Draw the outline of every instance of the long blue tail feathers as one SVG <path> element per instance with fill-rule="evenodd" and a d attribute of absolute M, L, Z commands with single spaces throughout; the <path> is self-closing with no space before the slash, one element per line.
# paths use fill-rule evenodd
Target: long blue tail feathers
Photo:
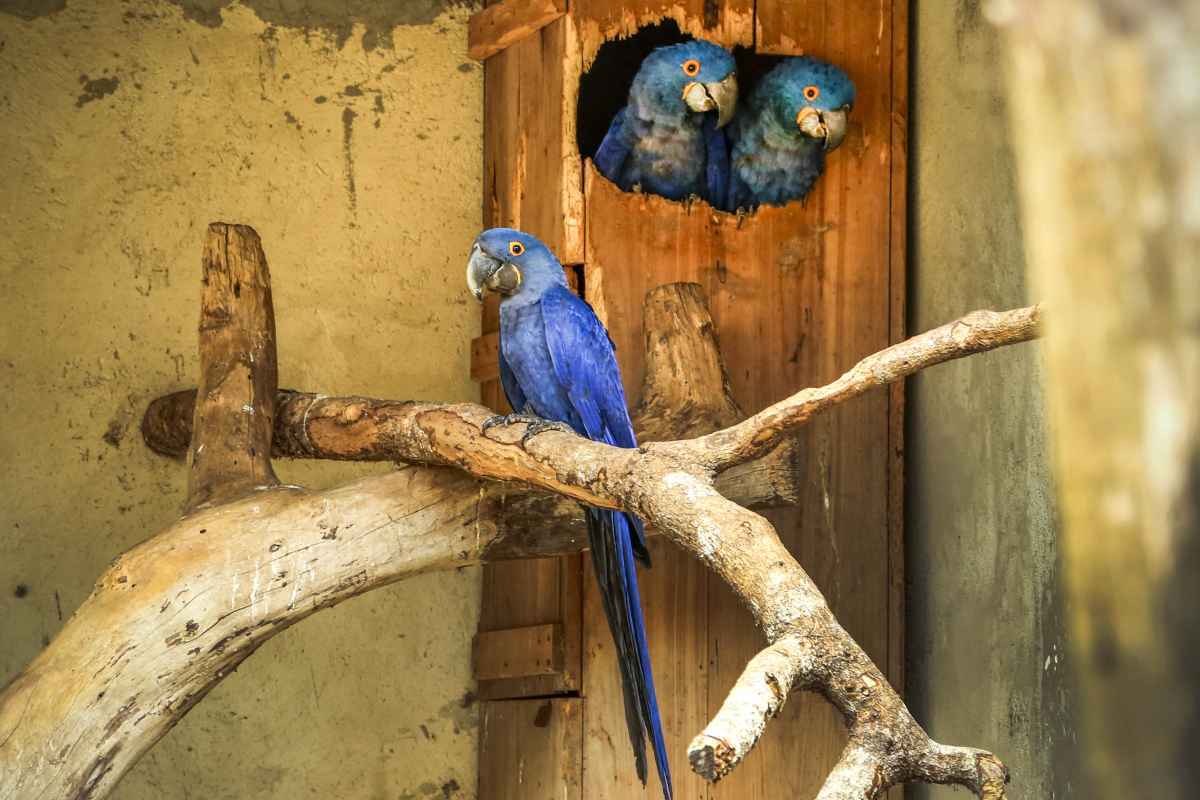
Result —
<path fill-rule="evenodd" d="M 644 736 L 649 734 L 665 800 L 672 800 L 673 790 L 661 721 L 658 708 L 636 574 L 636 560 L 644 551 L 643 536 L 639 522 L 625 513 L 587 508 L 587 517 L 592 559 L 610 629 L 614 640 L 621 676 L 626 718 L 638 776 L 644 785 L 647 779 Z"/>

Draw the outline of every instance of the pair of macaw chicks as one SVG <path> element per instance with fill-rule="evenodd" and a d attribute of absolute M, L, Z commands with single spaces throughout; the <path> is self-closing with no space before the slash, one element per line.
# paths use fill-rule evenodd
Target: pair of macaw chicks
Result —
<path fill-rule="evenodd" d="M 839 145 L 846 135 L 848 113 L 855 99 L 855 85 L 841 68 L 809 57 L 793 57 L 781 62 L 763 77 L 744 106 L 739 109 L 735 59 L 726 49 L 707 41 L 696 40 L 656 49 L 644 59 L 630 89 L 627 105 L 616 115 L 592 160 L 599 171 L 626 192 L 635 188 L 677 201 L 696 196 L 724 211 L 752 210 L 762 204 L 781 205 L 805 197 L 825 168 L 825 154 Z"/>
<path fill-rule="evenodd" d="M 790 58 L 764 77 L 744 112 L 735 115 L 737 91 L 733 57 L 724 49 L 702 40 L 658 49 L 645 59 L 630 91 L 629 104 L 617 115 L 594 160 L 602 172 L 627 191 L 634 186 L 678 200 L 697 195 L 719 208 L 739 209 L 803 198 L 823 170 L 825 151 L 837 146 L 845 134 L 846 112 L 855 95 L 853 85 L 840 69 L 808 58 Z M 484 427 L 520 421 L 527 423 L 526 439 L 548 428 L 565 428 L 591 440 L 627 449 L 637 445 L 610 336 L 587 303 L 570 292 L 560 262 L 539 239 L 511 228 L 485 230 L 475 241 L 467 267 L 468 287 L 479 300 L 487 290 L 500 294 L 500 377 L 505 395 L 516 414 L 489 420 Z M 586 508 L 586 516 L 592 560 L 621 673 L 626 721 L 639 779 L 646 782 L 645 738 L 650 737 L 664 798 L 672 800 L 672 785 L 638 589 L 636 563 L 650 564 L 642 521 L 628 512 Z M 732 119 L 732 152 L 721 129 Z"/>

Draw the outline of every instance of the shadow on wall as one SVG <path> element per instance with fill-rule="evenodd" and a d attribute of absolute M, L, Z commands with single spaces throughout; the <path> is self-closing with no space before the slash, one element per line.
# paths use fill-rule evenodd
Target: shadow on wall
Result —
<path fill-rule="evenodd" d="M 305 0 L 301 3 L 285 0 L 165 0 L 181 9 L 186 19 L 213 28 L 223 25 L 222 10 L 236 4 L 250 8 L 261 20 L 269 25 L 295 29 L 305 32 L 322 32 L 334 38 L 339 49 L 348 41 L 356 24 L 364 26 L 362 45 L 365 50 L 393 46 L 393 28 L 405 25 L 425 25 L 433 23 L 441 13 L 454 8 L 477 9 L 483 4 L 478 0 Z M 67 0 L 0 0 L 0 11 L 25 19 L 33 19 L 50 15 L 67 8 Z M 153 12 L 131 10 L 127 14 L 153 19 Z"/>

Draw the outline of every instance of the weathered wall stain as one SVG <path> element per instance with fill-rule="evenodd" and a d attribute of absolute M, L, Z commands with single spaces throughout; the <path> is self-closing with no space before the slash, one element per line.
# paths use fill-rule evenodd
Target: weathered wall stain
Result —
<path fill-rule="evenodd" d="M 357 114 L 347 105 L 342 112 L 342 138 L 345 163 L 345 174 L 346 188 L 352 213 L 357 210 L 357 193 L 354 170 L 353 139 L 353 124 Z"/>
<path fill-rule="evenodd" d="M 119 85 L 119 79 L 115 77 L 107 77 L 91 79 L 84 73 L 79 79 L 82 89 L 76 101 L 76 107 L 81 108 L 88 103 L 101 99 L 115 92 Z"/>
<path fill-rule="evenodd" d="M 5 13 L 25 19 L 34 19 L 55 13 L 62 10 L 66 7 L 66 0 L 0 0 L 0 13 Z"/>
<path fill-rule="evenodd" d="M 478 4 L 473 0 L 239 0 L 242 4 L 252 9 L 264 22 L 306 32 L 322 32 L 334 38 L 339 48 L 345 45 L 357 24 L 365 28 L 362 40 L 362 48 L 369 51 L 378 47 L 392 48 L 393 28 L 402 25 L 426 25 L 435 21 L 441 13 L 454 8 L 474 8 Z M 234 4 L 235 0 L 169 0 L 181 8 L 187 18 L 214 28 L 222 23 L 222 10 Z"/>

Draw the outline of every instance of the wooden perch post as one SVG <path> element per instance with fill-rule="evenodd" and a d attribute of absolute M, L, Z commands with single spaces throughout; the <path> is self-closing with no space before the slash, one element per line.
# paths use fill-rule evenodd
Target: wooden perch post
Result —
<path fill-rule="evenodd" d="M 806 390 L 742 421 L 723 387 L 723 371 L 702 299 L 690 286 L 662 289 L 652 299 L 651 369 L 643 418 L 655 418 L 663 435 L 683 435 L 667 424 L 693 430 L 727 426 L 706 435 L 622 450 L 552 430 L 523 441 L 524 424 L 481 431 L 491 412 L 473 404 L 447 405 L 283 393 L 274 426 L 263 423 L 275 394 L 268 277 L 252 232 L 238 228 L 240 258 L 206 259 L 205 309 L 223 309 L 228 323 L 221 336 L 202 336 L 204 379 L 196 401 L 182 395 L 153 403 L 142 432 L 158 450 L 179 453 L 188 416 L 195 416 L 194 450 L 207 435 L 225 452 L 227 469 L 201 472 L 192 514 L 116 560 L 59 635 L 0 695 L 0 797 L 102 798 L 131 765 L 219 681 L 272 635 L 324 607 L 409 575 L 503 557 L 578 550 L 586 537 L 545 538 L 568 517 L 562 498 L 634 512 L 720 575 L 749 608 L 766 639 L 766 648 L 751 661 L 714 718 L 688 749 L 689 763 L 703 777 L 715 781 L 740 764 L 794 689 L 818 690 L 843 714 L 851 739 L 820 795 L 820 800 L 874 800 L 890 786 L 913 780 L 963 785 L 987 800 L 1003 799 L 1006 771 L 989 752 L 936 744 L 916 723 L 877 667 L 839 625 L 813 582 L 785 548 L 767 520 L 719 493 L 714 477 L 769 454 L 815 413 L 937 363 L 1035 337 L 1038 309 L 977 313 L 870 356 L 829 386 Z M 264 460 L 272 450 L 286 455 L 424 463 L 318 494 L 276 485 Z M 700 364 L 704 383 L 667 388 L 683 365 L 672 346 Z M 254 262 L 252 289 L 207 270 L 246 270 Z M 252 425 L 221 418 L 243 410 L 228 400 L 238 394 L 255 412 Z M 220 344 L 240 340 L 255 357 L 243 361 Z M 221 375 L 235 375 L 240 384 L 224 392 Z M 672 402 L 691 403 L 689 413 L 670 413 Z M 212 501 L 250 490 L 249 495 L 227 502 Z M 543 492 L 514 491 L 515 484 Z"/>
<path fill-rule="evenodd" d="M 657 287 L 648 293 L 643 308 L 645 339 L 645 368 L 640 401 L 634 411 L 633 418 L 639 441 L 648 442 L 683 438 L 722 429 L 740 420 L 744 416 L 734 399 L 703 289 L 696 283 L 674 283 Z"/>
<path fill-rule="evenodd" d="M 196 404 L 188 458 L 190 468 L 186 510 L 227 501 L 255 489 L 277 484 L 270 459 L 277 384 L 275 329 L 270 280 L 266 259 L 257 233 L 247 226 L 212 223 L 207 230 L 202 263 L 202 292 L 199 331 L 200 374 L 199 391 L 205 402 Z"/>

